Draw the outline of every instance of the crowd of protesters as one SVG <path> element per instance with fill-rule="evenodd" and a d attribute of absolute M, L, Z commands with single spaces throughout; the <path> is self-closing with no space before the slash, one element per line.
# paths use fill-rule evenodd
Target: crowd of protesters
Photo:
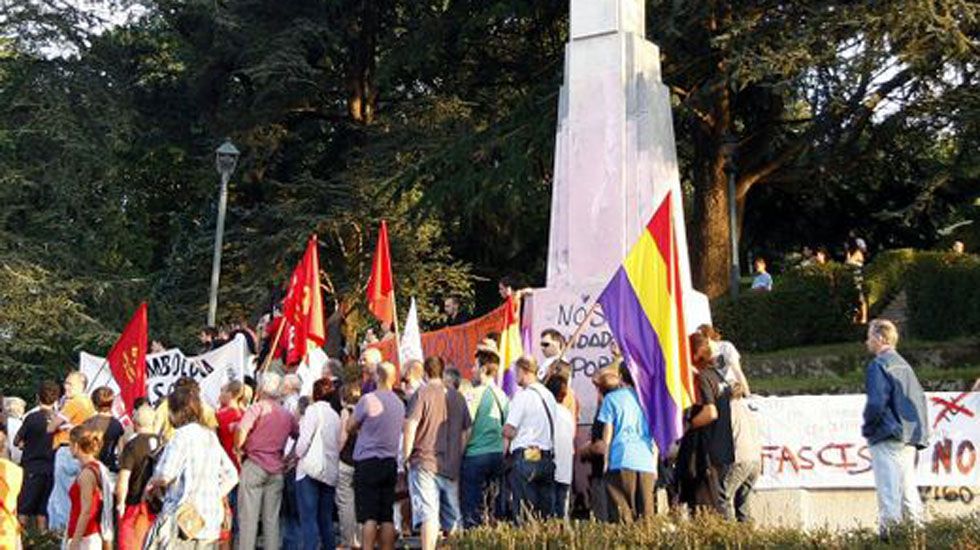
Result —
<path fill-rule="evenodd" d="M 399 537 L 419 536 L 423 548 L 435 548 L 440 538 L 455 531 L 501 521 L 522 523 L 533 518 L 571 518 L 575 463 L 586 465 L 588 480 L 583 509 L 593 520 L 633 521 L 657 513 L 659 486 L 669 507 L 689 512 L 712 511 L 734 521 L 750 520 L 749 500 L 760 473 L 761 440 L 747 397 L 751 392 L 735 346 L 707 324 L 690 336 L 689 344 L 695 375 L 695 404 L 685 414 L 684 436 L 670 449 L 657 449 L 629 369 L 613 346 L 614 363 L 593 376 L 598 401 L 589 436 L 575 445 L 580 404 L 571 387 L 571 366 L 565 358 L 566 338 L 553 328 L 540 333 L 541 363 L 528 354 L 517 359 L 512 368 L 518 390 L 509 397 L 498 384 L 503 370 L 497 334 L 490 334 L 475 347 L 468 379 L 438 356 L 394 366 L 373 346 L 362 349 L 356 379 L 341 381 L 342 362 L 332 358 L 307 394 L 298 375 L 269 368 L 252 379 L 230 381 L 221 389 L 217 411 L 207 404 L 195 379 L 181 377 L 158 404 L 138 399 L 124 423 L 113 415 L 114 392 L 106 387 L 90 388 L 82 372 L 69 372 L 61 386 L 48 380 L 37 386 L 37 407 L 6 422 L 0 472 L 7 493 L 1 495 L 0 548 L 16 548 L 23 528 L 62 532 L 66 548 L 375 548 L 393 548 Z M 893 353 L 894 327 L 874 324 L 868 336 Z M 238 326 L 234 330 L 265 347 L 272 328 Z M 201 332 L 202 345 L 211 346 L 233 337 L 232 331 L 207 331 Z M 461 319 L 457 300 L 447 300 L 446 309 Z M 11 462 L 9 450 L 17 450 L 19 468 Z"/>

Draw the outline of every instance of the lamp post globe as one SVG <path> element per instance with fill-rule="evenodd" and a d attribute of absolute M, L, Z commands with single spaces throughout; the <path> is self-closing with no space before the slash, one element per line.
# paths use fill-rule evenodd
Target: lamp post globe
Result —
<path fill-rule="evenodd" d="M 231 176 L 236 168 L 240 153 L 227 137 L 224 142 L 215 152 L 215 167 L 221 177 L 215 238 L 215 242 L 210 289 L 207 325 L 214 327 L 216 322 L 217 298 L 220 276 L 221 258 L 224 224 L 227 205 L 228 185 Z"/>

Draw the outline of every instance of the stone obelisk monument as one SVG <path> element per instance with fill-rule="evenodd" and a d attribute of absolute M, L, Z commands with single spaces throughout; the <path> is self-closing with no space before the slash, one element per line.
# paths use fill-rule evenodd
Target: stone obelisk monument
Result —
<path fill-rule="evenodd" d="M 691 289 L 690 269 L 668 88 L 662 83 L 658 47 L 645 39 L 644 0 L 570 0 L 570 39 L 565 52 L 564 79 L 559 98 L 547 279 L 547 288 L 535 290 L 528 303 L 535 354 L 540 331 L 550 326 L 571 335 L 627 253 L 647 221 L 668 192 L 673 192 L 673 211 L 681 264 L 680 273 L 686 292 L 685 311 L 689 328 L 711 320 L 705 296 Z M 576 389 L 582 408 L 578 422 L 591 422 L 595 404 L 595 391 L 589 377 L 611 361 L 609 347 L 612 338 L 602 316 L 595 316 L 566 356 L 573 364 L 572 388 Z"/>

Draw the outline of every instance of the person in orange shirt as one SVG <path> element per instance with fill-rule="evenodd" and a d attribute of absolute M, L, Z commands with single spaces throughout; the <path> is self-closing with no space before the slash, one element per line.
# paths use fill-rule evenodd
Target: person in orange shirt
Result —
<path fill-rule="evenodd" d="M 61 530 L 67 526 L 69 504 L 68 495 L 69 489 L 80 468 L 69 448 L 69 433 L 72 428 L 80 425 L 95 414 L 95 409 L 90 399 L 85 393 L 87 381 L 82 372 L 74 371 L 67 374 L 64 384 L 65 400 L 58 413 L 49 421 L 47 429 L 48 433 L 54 434 L 53 443 L 55 450 L 54 473 L 54 483 L 48 503 L 48 527 L 52 530 Z"/>
<path fill-rule="evenodd" d="M 9 459 L 7 448 L 7 434 L 0 430 L 0 548 L 18 548 L 20 544 L 20 527 L 17 517 L 17 500 L 22 487 L 23 479 L 23 470 Z"/>
<path fill-rule="evenodd" d="M 87 381 L 85 375 L 77 370 L 68 373 L 64 382 L 65 400 L 57 415 L 48 423 L 48 432 L 54 434 L 53 447 L 57 449 L 62 446 L 68 445 L 70 430 L 74 427 L 80 425 L 95 414 L 95 408 L 89 396 L 85 393 Z"/>

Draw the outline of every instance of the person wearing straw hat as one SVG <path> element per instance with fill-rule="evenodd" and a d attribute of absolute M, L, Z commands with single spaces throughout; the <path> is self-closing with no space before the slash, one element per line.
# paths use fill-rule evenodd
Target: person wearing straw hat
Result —
<path fill-rule="evenodd" d="M 489 501 L 493 502 L 492 495 L 500 490 L 504 448 L 503 427 L 509 408 L 509 398 L 496 383 L 496 377 L 500 367 L 500 355 L 496 342 L 488 338 L 477 344 L 475 355 L 476 367 L 472 387 L 465 395 L 472 420 L 472 430 L 463 458 L 461 480 L 461 504 L 464 528 L 479 526 L 488 514 L 486 508 L 487 496 L 491 495 Z"/>

